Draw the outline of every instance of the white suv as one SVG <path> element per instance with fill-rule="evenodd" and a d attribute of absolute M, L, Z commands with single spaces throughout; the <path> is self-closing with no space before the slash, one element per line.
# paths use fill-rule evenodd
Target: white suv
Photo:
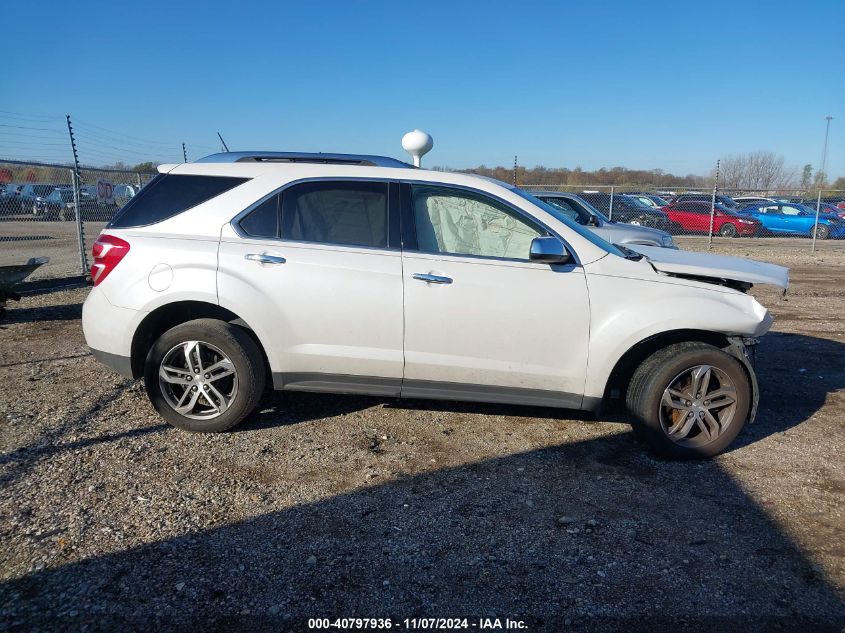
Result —
<path fill-rule="evenodd" d="M 422 170 L 396 160 L 374 156 L 237 152 L 211 156 L 196 163 L 166 166 L 115 217 L 94 245 L 93 288 L 83 307 L 83 328 L 95 357 L 126 376 L 144 377 L 149 398 L 162 417 L 175 426 L 189 431 L 223 431 L 251 415 L 267 383 L 276 389 L 543 405 L 596 411 L 605 398 L 624 398 L 634 427 L 660 453 L 676 457 L 712 456 L 726 447 L 756 410 L 757 387 L 750 359 L 751 344 L 771 326 L 770 313 L 745 292 L 753 283 L 788 284 L 788 270 L 747 260 L 637 246 L 641 254 L 606 242 L 553 207 L 503 183 L 471 175 Z"/>

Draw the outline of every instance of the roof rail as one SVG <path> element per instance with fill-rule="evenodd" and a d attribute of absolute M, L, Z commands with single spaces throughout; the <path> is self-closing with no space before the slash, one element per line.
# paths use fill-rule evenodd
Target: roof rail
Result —
<path fill-rule="evenodd" d="M 414 168 L 409 164 L 393 158 L 374 155 L 367 155 L 328 153 L 266 152 L 237 151 L 213 154 L 197 160 L 196 162 L 203 163 L 261 162 L 298 163 L 312 163 L 388 167 L 397 168 Z"/>

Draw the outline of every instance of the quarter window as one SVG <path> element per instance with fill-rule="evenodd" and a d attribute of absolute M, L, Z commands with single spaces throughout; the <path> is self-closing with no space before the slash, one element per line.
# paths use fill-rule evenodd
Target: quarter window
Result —
<path fill-rule="evenodd" d="M 154 178 L 115 215 L 108 227 L 113 228 L 127 228 L 151 225 L 172 217 L 213 198 L 245 182 L 244 178 L 197 175 L 185 175 L 159 174 Z"/>
<path fill-rule="evenodd" d="M 387 247 L 387 183 L 377 182 L 313 182 L 300 184 L 285 190 L 282 200 L 283 214 L 282 237 L 286 239 L 341 245 L 372 247 Z"/>
<path fill-rule="evenodd" d="M 275 238 L 279 237 L 279 195 L 274 195 L 262 203 L 241 220 L 239 224 L 242 231 L 251 237 L 268 238 Z"/>
<path fill-rule="evenodd" d="M 442 187 L 414 186 L 412 190 L 412 201 L 419 249 L 425 252 L 470 255 L 501 258 L 528 259 L 531 243 L 534 238 L 544 234 L 543 230 L 518 217 L 504 205 L 483 196 Z"/>

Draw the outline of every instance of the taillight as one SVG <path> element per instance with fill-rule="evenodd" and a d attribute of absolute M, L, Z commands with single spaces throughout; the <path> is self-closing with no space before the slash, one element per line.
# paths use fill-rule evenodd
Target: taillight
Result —
<path fill-rule="evenodd" d="M 99 236 L 93 246 L 93 256 L 94 262 L 91 268 L 91 276 L 94 287 L 103 281 L 125 256 L 129 252 L 130 244 L 126 241 L 112 235 L 104 234 Z"/>

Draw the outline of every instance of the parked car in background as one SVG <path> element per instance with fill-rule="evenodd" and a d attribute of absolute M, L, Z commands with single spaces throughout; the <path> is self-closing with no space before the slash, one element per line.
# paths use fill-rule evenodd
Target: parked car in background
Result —
<path fill-rule="evenodd" d="M 93 244 L 92 283 L 81 317 L 85 338 L 96 359 L 131 377 L 144 378 L 147 394 L 158 413 L 173 426 L 193 432 L 222 432 L 245 420 L 258 406 L 267 383 L 276 389 L 553 406 L 596 411 L 607 396 L 623 398 L 636 432 L 657 452 L 675 458 L 706 458 L 724 450 L 753 416 L 759 395 L 749 348 L 769 329 L 774 318 L 747 290 L 757 283 L 788 287 L 788 269 L 738 258 L 643 246 L 636 251 L 613 245 L 522 190 L 474 175 L 420 169 L 387 157 L 311 154 L 228 152 L 185 164 L 160 166 L 161 173 L 121 210 Z"/>
<path fill-rule="evenodd" d="M 34 215 L 33 216 L 39 217 L 40 215 L 37 203 L 43 198 L 49 195 L 54 190 L 58 188 L 67 188 L 69 185 L 37 183 L 27 183 L 22 187 L 20 195 L 22 212 Z"/>
<path fill-rule="evenodd" d="M 672 204 L 684 202 L 699 201 L 703 201 L 709 203 L 713 201 L 713 194 L 697 193 L 685 193 L 677 196 L 671 200 Z M 715 202 L 728 209 L 736 209 L 742 206 L 734 199 L 730 196 L 722 194 L 717 194 L 715 198 Z"/>
<path fill-rule="evenodd" d="M 819 205 L 819 213 L 827 213 L 835 215 L 845 220 L 845 206 L 841 207 L 837 206 L 835 203 L 822 201 Z M 815 211 L 817 205 L 816 202 L 807 201 L 802 205 Z"/>
<path fill-rule="evenodd" d="M 667 214 L 671 222 L 670 231 L 674 233 L 709 233 L 711 220 L 711 201 L 690 200 L 671 204 L 663 209 Z M 761 227 L 761 223 L 755 219 L 741 215 L 719 203 L 713 207 L 713 232 L 724 237 L 745 236 L 752 236 L 758 233 Z"/>
<path fill-rule="evenodd" d="M 610 243 L 627 246 L 640 245 L 673 248 L 677 248 L 671 235 L 663 230 L 612 221 L 600 211 L 578 195 L 564 192 L 540 191 L 530 193 L 543 202 L 557 208 L 569 218 L 599 235 Z"/>
<path fill-rule="evenodd" d="M 814 232 L 817 239 L 838 238 L 845 238 L 845 220 L 834 214 L 820 213 L 818 217 L 818 224 L 816 228 L 816 209 L 795 203 L 777 203 L 741 209 L 738 213 L 759 220 L 765 232 L 779 234 L 812 236 Z"/>
<path fill-rule="evenodd" d="M 22 209 L 21 203 L 20 192 L 23 185 L 15 183 L 6 183 L 0 192 L 0 215 L 15 215 L 20 213 Z"/>
<path fill-rule="evenodd" d="M 614 221 L 655 228 L 662 230 L 667 230 L 669 226 L 669 219 L 663 211 L 622 194 L 612 196 L 612 212 L 611 208 L 611 195 L 606 193 L 583 192 L 577 195 L 582 199 L 586 201 Z"/>
<path fill-rule="evenodd" d="M 44 220 L 64 221 L 76 219 L 76 205 L 73 188 L 69 187 L 57 187 L 46 196 L 38 198 L 34 204 L 37 211 L 36 216 Z M 81 190 L 79 194 L 82 219 L 90 219 L 90 215 L 96 212 L 98 206 L 96 200 L 87 191 Z"/>

